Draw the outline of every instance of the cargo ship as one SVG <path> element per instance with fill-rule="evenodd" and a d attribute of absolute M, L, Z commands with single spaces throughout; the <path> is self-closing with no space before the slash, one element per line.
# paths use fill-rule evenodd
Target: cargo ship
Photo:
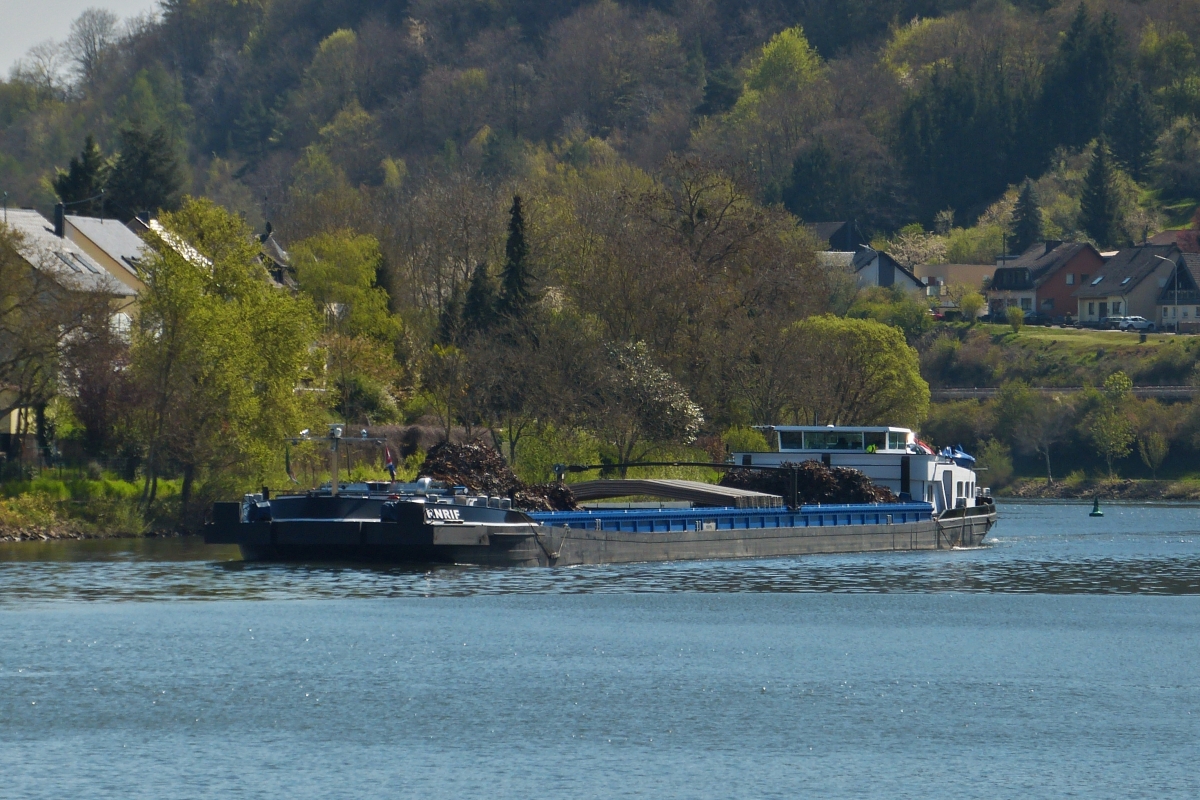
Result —
<path fill-rule="evenodd" d="M 241 501 L 215 503 L 203 535 L 209 544 L 237 544 L 245 560 L 477 564 L 500 566 L 562 566 L 657 561 L 761 558 L 814 554 L 947 549 L 980 545 L 997 518 L 989 489 L 977 486 L 972 458 L 959 450 L 938 452 L 920 442 L 911 430 L 894 427 L 779 426 L 767 429 L 776 446 L 771 452 L 737 453 L 722 467 L 788 471 L 790 465 L 809 460 L 856 469 L 900 498 L 895 503 L 805 504 L 796 498 L 687 481 L 619 480 L 571 484 L 590 499 L 636 495 L 669 497 L 691 502 L 684 508 L 587 508 L 576 511 L 521 511 L 508 498 L 483 495 L 426 478 L 410 483 L 382 482 L 339 484 L 336 479 L 322 489 L 276 496 L 248 494 Z"/>

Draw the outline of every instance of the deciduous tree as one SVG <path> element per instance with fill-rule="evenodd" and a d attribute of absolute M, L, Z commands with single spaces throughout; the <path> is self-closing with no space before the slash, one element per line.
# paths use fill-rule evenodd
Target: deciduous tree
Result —
<path fill-rule="evenodd" d="M 823 314 L 794 324 L 795 337 L 788 342 L 796 348 L 798 369 L 794 372 L 789 404 L 796 421 L 810 423 L 815 420 L 823 424 L 900 425 L 916 428 L 928 413 L 930 394 L 928 384 L 920 377 L 918 354 L 905 341 L 899 329 L 872 320 L 846 319 Z"/>

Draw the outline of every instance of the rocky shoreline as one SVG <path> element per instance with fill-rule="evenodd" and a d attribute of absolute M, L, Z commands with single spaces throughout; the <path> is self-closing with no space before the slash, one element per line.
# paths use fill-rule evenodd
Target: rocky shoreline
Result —
<path fill-rule="evenodd" d="M 51 527 L 34 526 L 16 527 L 0 527 L 0 543 L 30 542 L 71 541 L 99 539 L 144 538 L 169 537 L 181 535 L 170 531 L 154 531 L 146 533 L 112 532 L 97 532 L 71 526 L 66 525 Z"/>
<path fill-rule="evenodd" d="M 1020 479 L 996 494 L 1000 497 L 1031 499 L 1074 499 L 1089 500 L 1096 496 L 1111 500 L 1172 500 L 1195 501 L 1200 500 L 1200 483 L 1125 479 L 1113 481 L 1101 481 L 1070 485 L 1062 483 L 1047 484 L 1044 479 Z"/>

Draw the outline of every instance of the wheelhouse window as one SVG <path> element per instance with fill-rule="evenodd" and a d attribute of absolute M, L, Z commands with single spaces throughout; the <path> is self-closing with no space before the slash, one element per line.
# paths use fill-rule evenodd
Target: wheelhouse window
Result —
<path fill-rule="evenodd" d="M 811 431 L 803 432 L 804 449 L 813 450 L 864 450 L 863 432 L 855 432 L 830 430 L 828 431 Z"/>
<path fill-rule="evenodd" d="M 887 436 L 885 432 L 869 432 L 864 432 L 864 438 L 866 449 L 870 450 L 872 448 L 879 450 L 885 449 L 887 445 Z"/>
<path fill-rule="evenodd" d="M 902 450 L 906 449 L 906 434 L 899 432 L 890 432 L 887 434 L 888 446 L 888 450 Z"/>
<path fill-rule="evenodd" d="M 803 437 L 802 432 L 796 431 L 779 431 L 779 442 L 780 450 L 800 450 L 804 448 Z"/>

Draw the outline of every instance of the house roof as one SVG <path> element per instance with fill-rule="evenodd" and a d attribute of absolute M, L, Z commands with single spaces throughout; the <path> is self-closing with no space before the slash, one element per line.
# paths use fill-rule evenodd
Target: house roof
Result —
<path fill-rule="evenodd" d="M 1200 231 L 1185 229 L 1181 230 L 1171 230 L 1163 231 L 1150 238 L 1149 244 L 1164 245 L 1176 244 L 1182 252 L 1195 254 L 1200 253 Z"/>
<path fill-rule="evenodd" d="M 995 269 L 989 289 L 1004 291 L 1026 291 L 1038 288 L 1083 251 L 1095 249 L 1089 243 L 1068 243 L 1052 240 L 1035 244 L 1019 255 L 1006 261 L 1003 266 Z"/>
<path fill-rule="evenodd" d="M 1182 253 L 1175 258 L 1176 268 L 1168 278 L 1166 283 L 1159 292 L 1157 300 L 1157 305 L 1195 305 L 1200 303 L 1200 279 L 1200 254 L 1194 253 Z M 1180 273 L 1176 284 L 1176 269 Z"/>
<path fill-rule="evenodd" d="M 6 214 L 8 227 L 22 234 L 24 240 L 19 250 L 20 254 L 35 269 L 51 277 L 66 288 L 109 294 L 124 297 L 136 296 L 136 292 L 113 278 L 105 269 L 70 240 L 56 235 L 52 225 L 37 211 L 30 209 L 9 209 Z"/>
<path fill-rule="evenodd" d="M 897 271 L 904 275 L 916 285 L 921 286 L 926 285 L 912 271 L 904 267 L 886 252 L 878 251 L 868 246 L 863 246 L 856 252 L 852 254 L 851 264 L 856 273 L 874 262 L 878 258 L 882 263 L 885 259 Z"/>
<path fill-rule="evenodd" d="M 67 215 L 66 220 L 115 261 L 122 265 L 132 274 L 136 275 L 136 263 L 149 253 L 147 246 L 141 238 L 122 223 L 112 219 L 107 220 L 88 217 Z"/>
<path fill-rule="evenodd" d="M 1155 256 L 1172 259 L 1180 253 L 1178 246 L 1172 245 L 1144 245 L 1120 250 L 1108 260 L 1088 283 L 1074 292 L 1073 296 L 1081 298 L 1123 295 L 1132 290 L 1161 266 L 1163 262 Z"/>

